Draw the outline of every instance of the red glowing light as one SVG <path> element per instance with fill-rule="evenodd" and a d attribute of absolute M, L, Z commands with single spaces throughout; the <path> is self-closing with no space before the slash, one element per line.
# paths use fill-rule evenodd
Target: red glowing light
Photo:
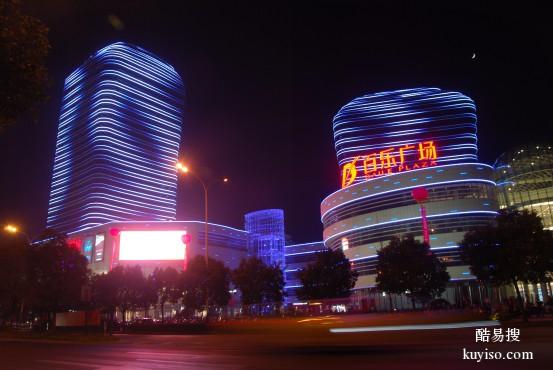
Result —
<path fill-rule="evenodd" d="M 69 238 L 71 239 L 67 239 L 67 242 L 68 246 L 79 251 L 81 251 L 82 241 L 80 238 Z"/>
<path fill-rule="evenodd" d="M 413 199 L 419 203 L 425 202 L 428 198 L 428 192 L 425 187 L 420 187 L 412 190 L 412 195 Z"/>
<path fill-rule="evenodd" d="M 188 234 L 183 234 L 181 238 L 183 244 L 184 244 L 188 245 L 191 241 L 191 236 Z"/>
<path fill-rule="evenodd" d="M 115 237 L 119 236 L 120 232 L 120 230 L 116 228 L 111 228 L 109 231 L 110 235 L 114 237 Z"/>

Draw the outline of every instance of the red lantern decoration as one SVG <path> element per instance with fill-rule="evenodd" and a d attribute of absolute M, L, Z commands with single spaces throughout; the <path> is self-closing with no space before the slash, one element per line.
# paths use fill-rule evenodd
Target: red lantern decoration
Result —
<path fill-rule="evenodd" d="M 428 192 L 425 187 L 421 187 L 413 189 L 411 193 L 413 198 L 419 203 L 426 202 L 424 201 L 428 200 Z"/>
<path fill-rule="evenodd" d="M 190 243 L 191 239 L 191 238 L 190 234 L 183 234 L 181 238 L 183 244 L 189 245 L 188 244 Z"/>

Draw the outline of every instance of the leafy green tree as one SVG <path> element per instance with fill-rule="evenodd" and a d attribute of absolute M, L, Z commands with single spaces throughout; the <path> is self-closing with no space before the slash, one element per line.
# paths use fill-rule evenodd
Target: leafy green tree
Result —
<path fill-rule="evenodd" d="M 278 306 L 282 303 L 284 295 L 284 279 L 282 271 L 278 265 L 270 266 L 266 265 L 263 261 L 255 257 L 251 257 L 242 260 L 238 268 L 233 273 L 233 281 L 237 288 L 241 293 L 241 300 L 243 305 L 247 307 L 252 311 L 253 305 L 266 304 L 273 304 Z"/>
<path fill-rule="evenodd" d="M 18 316 L 21 321 L 20 315 L 23 310 L 24 300 L 28 287 L 27 271 L 28 251 L 28 247 L 24 241 L 20 238 L 16 238 L 4 235 L 0 235 L 0 319 L 8 319 L 14 321 Z"/>
<path fill-rule="evenodd" d="M 156 268 L 150 276 L 149 278 L 154 286 L 158 296 L 161 312 L 162 320 L 163 323 L 165 321 L 164 310 L 165 304 L 168 302 L 176 303 L 182 295 L 179 285 L 179 273 L 173 267 L 168 267 L 166 268 Z"/>
<path fill-rule="evenodd" d="M 65 236 L 59 235 L 54 235 L 42 243 L 30 246 L 29 251 L 28 271 L 29 291 L 29 300 L 36 311 L 48 314 L 49 319 L 55 327 L 55 313 L 60 311 L 78 307 L 81 299 L 81 292 L 88 279 L 87 259 L 78 251 L 67 244 Z"/>
<path fill-rule="evenodd" d="M 0 0 L 0 130 L 6 126 L 14 123 L 23 114 L 31 110 L 40 102 L 46 100 L 47 72 L 45 61 L 50 45 L 47 37 L 48 29 L 42 22 L 31 16 L 22 14 L 19 0 Z"/>
<path fill-rule="evenodd" d="M 402 238 L 394 237 L 389 244 L 378 251 L 377 275 L 376 280 L 377 288 L 384 292 L 398 294 L 407 293 L 411 299 L 413 310 L 417 301 L 425 302 L 441 294 L 445 289 L 446 285 L 450 278 L 445 266 L 431 251 L 428 245 L 417 240 L 411 235 Z"/>
<path fill-rule="evenodd" d="M 551 281 L 551 271 L 553 271 L 553 237 L 551 231 L 544 230 L 541 220 L 536 214 L 527 211 L 509 210 L 504 210 L 497 216 L 495 224 L 467 232 L 461 244 L 461 252 L 463 260 L 470 265 L 471 272 L 481 281 L 498 286 L 512 283 L 521 309 L 525 315 L 523 300 L 518 283 L 537 283 Z"/>
<path fill-rule="evenodd" d="M 223 307 L 227 305 L 230 298 L 230 271 L 226 268 L 222 262 L 211 259 L 208 260 L 208 267 L 206 267 L 205 258 L 202 256 L 196 256 L 188 262 L 186 270 L 181 274 L 180 283 L 180 288 L 182 292 L 183 302 L 189 314 L 191 314 L 196 310 L 214 305 L 219 307 Z"/>
<path fill-rule="evenodd" d="M 333 250 L 329 249 L 317 254 L 316 261 L 305 268 L 299 271 L 299 276 L 302 286 L 297 291 L 298 298 L 305 300 L 349 297 L 358 277 L 358 273 L 352 270 L 350 262 L 346 257 L 341 249 Z"/>

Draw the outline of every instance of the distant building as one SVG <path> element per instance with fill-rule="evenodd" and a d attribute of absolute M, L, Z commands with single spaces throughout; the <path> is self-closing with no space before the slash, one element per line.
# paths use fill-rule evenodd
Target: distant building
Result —
<path fill-rule="evenodd" d="M 533 212 L 540 216 L 545 228 L 553 231 L 553 146 L 549 144 L 531 144 L 518 147 L 503 154 L 497 159 L 494 165 L 497 185 L 498 197 L 500 208 L 526 209 Z"/>
<path fill-rule="evenodd" d="M 60 115 L 47 220 L 47 227 L 67 234 L 115 221 L 166 221 L 175 219 L 177 181 L 175 167 L 180 145 L 184 89 L 182 80 L 174 68 L 151 53 L 139 47 L 120 42 L 109 45 L 98 51 L 66 78 Z"/>
<path fill-rule="evenodd" d="M 429 193 L 425 205 L 427 216 L 430 248 L 448 267 L 454 285 L 450 286 L 444 296 L 452 302 L 461 301 L 477 294 L 477 286 L 469 282 L 475 278 L 460 258 L 458 247 L 466 231 L 493 222 L 498 210 L 492 166 L 477 162 L 476 111 L 473 101 L 465 95 L 436 88 L 417 88 L 364 95 L 355 99 L 341 108 L 334 118 L 333 125 L 338 162 L 341 172 L 342 188 L 326 197 L 321 204 L 321 213 L 324 230 L 323 239 L 325 246 L 332 249 L 342 249 L 359 275 L 354 291 L 357 301 L 375 300 L 377 251 L 388 244 L 393 236 L 412 234 L 416 239 L 423 240 L 422 211 L 412 194 L 413 189 L 424 188 Z"/>
<path fill-rule="evenodd" d="M 285 290 L 287 294 L 286 299 L 286 303 L 292 303 L 298 301 L 296 294 L 296 290 L 302 286 L 299 276 L 299 271 L 310 264 L 315 262 L 317 258 L 317 253 L 327 250 L 322 241 L 317 242 L 304 243 L 287 245 L 285 247 L 285 270 L 284 270 L 286 281 Z"/>
<path fill-rule="evenodd" d="M 284 221 L 284 212 L 280 209 L 268 209 L 247 213 L 245 216 L 245 230 L 249 235 L 248 250 L 250 255 L 255 255 L 268 265 L 279 264 L 283 269 L 285 261 L 284 246 L 285 242 Z"/>

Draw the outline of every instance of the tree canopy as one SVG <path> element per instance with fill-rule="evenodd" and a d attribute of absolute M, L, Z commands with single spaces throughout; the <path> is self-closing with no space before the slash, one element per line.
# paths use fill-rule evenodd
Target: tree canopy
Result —
<path fill-rule="evenodd" d="M 283 301 L 284 295 L 284 279 L 282 271 L 278 265 L 268 266 L 260 259 L 256 257 L 251 257 L 242 260 L 238 268 L 233 273 L 233 281 L 237 288 L 241 293 L 241 300 L 244 305 L 252 305 L 266 303 L 274 303 L 279 304 Z"/>
<path fill-rule="evenodd" d="M 164 307 L 166 302 L 171 302 L 176 303 L 180 298 L 182 294 L 179 285 L 179 272 L 170 266 L 166 268 L 156 268 L 148 278 L 153 285 L 157 293 L 160 305 L 161 313 L 163 323 L 165 318 Z"/>
<path fill-rule="evenodd" d="M 93 295 L 96 306 L 106 312 L 113 313 L 115 308 L 119 308 L 125 322 L 126 312 L 131 310 L 146 309 L 151 305 L 157 302 L 157 295 L 154 287 L 145 277 L 140 266 L 117 266 L 106 274 L 94 277 L 93 282 Z"/>
<path fill-rule="evenodd" d="M 56 235 L 46 241 L 36 245 L 29 246 L 28 274 L 29 284 L 29 300 L 36 311 L 48 313 L 53 313 L 63 310 L 76 307 L 81 302 L 81 291 L 88 278 L 87 260 L 79 251 L 71 247 L 67 243 L 65 236 Z"/>
<path fill-rule="evenodd" d="M 317 254 L 316 261 L 300 271 L 299 276 L 302 286 L 297 291 L 297 296 L 301 299 L 307 300 L 314 299 L 337 298 L 347 297 L 351 294 L 351 290 L 355 285 L 358 276 L 357 272 L 352 270 L 350 262 L 346 257 L 341 249 L 333 250 L 329 249 Z"/>
<path fill-rule="evenodd" d="M 221 261 L 209 259 L 206 267 L 205 257 L 197 255 L 188 262 L 186 270 L 181 274 L 180 287 L 183 297 L 183 302 L 187 310 L 191 311 L 200 309 L 200 308 L 213 305 L 221 307 L 227 305 L 230 298 L 230 272 Z"/>
<path fill-rule="evenodd" d="M 42 22 L 31 16 L 22 14 L 19 0 L 0 0 L 0 130 L 5 126 L 15 123 L 20 116 L 31 110 L 40 102 L 46 100 L 47 72 L 45 61 L 50 45 L 47 37 L 48 29 Z"/>
<path fill-rule="evenodd" d="M 445 266 L 431 251 L 428 245 L 417 240 L 411 235 L 402 238 L 393 237 L 388 245 L 382 248 L 378 252 L 377 274 L 376 281 L 378 289 L 384 292 L 398 294 L 407 293 L 411 299 L 414 310 L 416 301 L 425 302 L 437 296 L 443 292 L 450 278 Z"/>
<path fill-rule="evenodd" d="M 21 312 L 21 306 L 27 293 L 28 287 L 27 271 L 28 267 L 28 247 L 24 241 L 20 238 L 4 235 L 0 235 L 0 318 L 14 320 L 17 314 Z"/>
<path fill-rule="evenodd" d="M 495 285 L 513 284 L 520 303 L 522 298 L 517 282 L 536 283 L 550 281 L 551 277 L 550 273 L 553 269 L 553 237 L 551 231 L 543 229 L 543 224 L 538 216 L 525 210 L 502 210 L 497 217 L 495 224 L 467 232 L 461 244 L 461 252 L 463 260 L 470 265 L 471 272 L 481 281 Z"/>

